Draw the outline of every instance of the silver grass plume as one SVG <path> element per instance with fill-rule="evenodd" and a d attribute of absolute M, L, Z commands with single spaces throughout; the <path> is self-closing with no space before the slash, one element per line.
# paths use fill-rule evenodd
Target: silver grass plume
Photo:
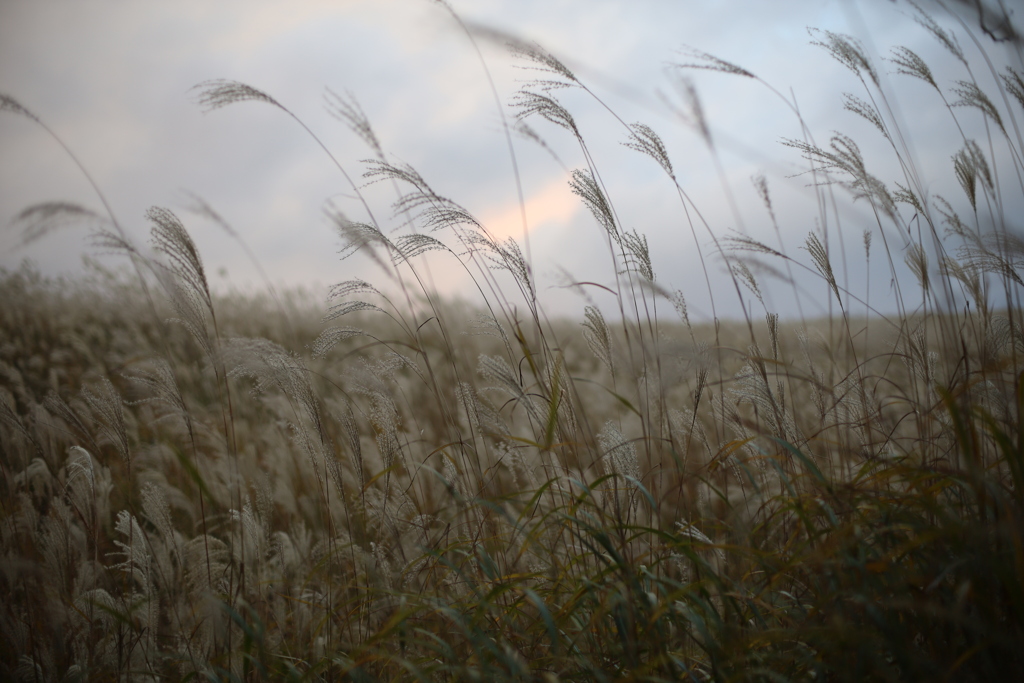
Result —
<path fill-rule="evenodd" d="M 110 554 L 123 557 L 123 561 L 113 565 L 114 569 L 120 570 L 135 580 L 139 586 L 148 592 L 150 585 L 150 564 L 151 557 L 146 547 L 146 537 L 137 519 L 126 510 L 120 510 L 116 516 L 115 530 L 123 535 L 129 542 L 114 539 L 113 543 L 121 549 Z"/>
<path fill-rule="evenodd" d="M 759 418 L 764 421 L 772 435 L 787 442 L 797 444 L 800 438 L 795 422 L 785 410 L 769 385 L 764 361 L 754 347 L 751 351 L 748 361 L 734 377 L 734 386 L 728 392 L 735 397 L 737 403 L 748 402 L 755 408 Z"/>
<path fill-rule="evenodd" d="M 353 337 L 360 336 L 364 334 L 363 330 L 350 327 L 330 327 L 322 332 L 314 342 L 311 348 L 313 359 L 319 359 L 324 357 L 339 343 Z"/>
<path fill-rule="evenodd" d="M 621 243 L 621 237 L 609 204 L 603 192 L 593 176 L 588 170 L 574 169 L 569 185 L 572 192 L 583 200 L 584 204 L 616 245 Z"/>
<path fill-rule="evenodd" d="M 492 264 L 499 269 L 508 271 L 512 276 L 531 302 L 536 300 L 536 290 L 530 266 L 515 239 L 508 237 L 504 241 L 490 240 L 485 241 L 491 251 L 488 257 Z"/>
<path fill-rule="evenodd" d="M 401 445 L 398 432 L 399 420 L 399 415 L 397 407 L 390 395 L 380 391 L 372 391 L 368 394 L 371 400 L 370 420 L 376 434 L 376 440 L 379 452 L 381 456 L 384 469 L 391 468 L 401 457 Z"/>
<path fill-rule="evenodd" d="M 442 476 L 447 487 L 455 498 L 461 498 L 465 495 L 460 485 L 460 475 L 452 457 L 442 450 L 441 455 L 443 462 L 443 472 Z"/>
<path fill-rule="evenodd" d="M 768 330 L 770 344 L 772 352 L 772 357 L 775 361 L 779 359 L 778 330 L 779 318 L 779 314 L 775 313 L 766 313 L 766 322 Z"/>
<path fill-rule="evenodd" d="M 806 248 L 809 253 L 816 268 L 829 285 L 837 299 L 841 304 L 841 298 L 837 283 L 827 251 L 815 232 L 809 232 L 806 242 Z"/>
<path fill-rule="evenodd" d="M 826 388 L 824 374 L 817 367 L 813 360 L 813 356 L 811 351 L 809 338 L 804 330 L 798 330 L 797 335 L 803 357 L 812 381 L 810 383 L 812 389 L 811 394 L 811 399 L 818 412 L 819 418 L 823 420 L 828 409 L 825 399 Z"/>
<path fill-rule="evenodd" d="M 158 207 L 152 207 L 146 213 L 146 218 L 155 225 L 151 230 L 151 239 L 156 251 L 164 255 L 167 260 L 167 264 L 160 264 L 166 273 L 172 274 L 173 280 L 165 286 L 171 296 L 171 300 L 180 318 L 172 319 L 186 327 L 208 356 L 213 354 L 213 347 L 206 324 L 206 314 L 213 315 L 213 304 L 203 264 L 198 249 L 180 220 L 171 211 Z"/>
<path fill-rule="evenodd" d="M 368 119 L 353 94 L 347 90 L 343 96 L 338 94 L 328 88 L 324 97 L 326 109 L 333 116 L 344 123 L 361 139 L 366 143 L 378 158 L 383 159 L 384 155 L 382 146 Z"/>
<path fill-rule="evenodd" d="M 18 664 L 13 672 L 16 680 L 25 683 L 35 683 L 39 681 L 47 680 L 47 678 L 43 665 L 30 655 L 23 654 L 18 657 Z"/>
<path fill-rule="evenodd" d="M 927 253 L 919 243 L 915 242 L 911 242 L 908 246 L 904 258 L 905 262 L 915 277 L 922 290 L 926 292 L 930 291 L 929 261 Z"/>
<path fill-rule="evenodd" d="M 969 199 L 973 209 L 977 211 L 977 198 L 976 187 L 979 179 L 990 195 L 994 194 L 994 183 L 990 168 L 981 149 L 974 140 L 967 140 L 963 148 L 952 157 L 955 174 L 960 185 Z"/>
<path fill-rule="evenodd" d="M 625 438 L 614 422 L 608 421 L 601 432 L 597 436 L 598 443 L 607 472 L 623 475 L 639 481 L 641 475 L 636 450 L 635 444 Z M 631 482 L 629 486 L 634 487 L 637 485 Z"/>
<path fill-rule="evenodd" d="M 516 119 L 522 121 L 532 116 L 538 116 L 551 123 L 572 133 L 577 139 L 581 139 L 581 135 L 572 115 L 552 96 L 527 90 L 519 90 L 512 98 L 512 105 L 516 110 Z"/>
<path fill-rule="evenodd" d="M 509 49 L 513 57 L 521 59 L 527 64 L 517 64 L 520 69 L 537 71 L 548 76 L 531 82 L 541 89 L 548 90 L 578 86 L 579 82 L 573 72 L 559 60 L 536 43 L 529 43 L 514 39 L 507 42 Z"/>
<path fill-rule="evenodd" d="M 200 297 L 206 307 L 212 311 L 212 301 L 202 260 L 197 247 L 182 223 L 171 211 L 158 207 L 153 207 L 146 211 L 146 218 L 155 225 L 151 230 L 151 238 L 155 249 L 168 259 L 168 263 L 165 267 L 184 283 L 186 287 Z"/>
<path fill-rule="evenodd" d="M 681 121 L 692 128 L 698 133 L 709 148 L 713 148 L 714 144 L 708 121 L 704 111 L 703 106 L 695 85 L 691 79 L 676 72 L 669 72 L 672 77 L 672 85 L 681 99 L 685 108 L 681 109 L 672 103 L 665 95 L 661 95 L 662 100 Z"/>
<path fill-rule="evenodd" d="M 101 500 L 105 501 L 109 493 L 109 481 L 97 483 L 98 478 L 92 455 L 82 447 L 73 446 L 68 449 L 68 456 L 65 467 L 66 471 L 66 478 L 64 484 L 64 496 L 80 516 L 85 524 L 91 528 L 99 521 L 97 512 L 98 504 Z"/>
<path fill-rule="evenodd" d="M 910 49 L 902 46 L 891 49 L 892 56 L 889 61 L 896 65 L 898 74 L 910 76 L 921 80 L 930 85 L 938 91 L 939 87 L 934 78 L 931 70 L 923 59 Z"/>
<path fill-rule="evenodd" d="M 469 426 L 471 430 L 478 430 L 480 426 L 479 416 L 476 409 L 476 403 L 477 401 L 474 389 L 471 385 L 465 382 L 460 382 L 456 388 L 456 398 L 466 415 Z"/>
<path fill-rule="evenodd" d="M 845 174 L 851 179 L 840 183 L 853 194 L 854 198 L 866 198 L 889 217 L 895 217 L 895 203 L 884 183 L 874 176 L 867 172 L 864 160 L 859 148 L 851 137 L 841 134 L 835 134 L 830 141 L 829 150 L 811 144 L 800 140 L 784 139 L 782 144 L 799 150 L 804 158 L 813 164 L 817 164 L 830 180 L 827 182 L 835 182 L 832 178 L 835 171 Z"/>
<path fill-rule="evenodd" d="M 853 376 L 848 376 L 834 388 L 836 417 L 838 425 L 856 435 L 860 440 L 862 445 L 870 443 L 870 426 L 874 421 L 874 416 L 867 393 L 866 383 Z"/>
<path fill-rule="evenodd" d="M 764 302 L 762 293 L 755 277 L 746 262 L 737 259 L 729 261 L 729 269 L 733 277 L 745 286 L 758 300 L 763 306 Z"/>
<path fill-rule="evenodd" d="M 635 230 L 625 231 L 622 235 L 622 244 L 627 253 L 627 265 L 633 265 L 637 272 L 649 282 L 653 282 L 655 279 L 647 237 Z"/>
<path fill-rule="evenodd" d="M 328 295 L 328 302 L 335 301 L 354 294 L 380 294 L 376 288 L 360 279 L 353 279 L 332 286 Z M 322 322 L 327 322 L 357 311 L 383 311 L 379 307 L 371 303 L 363 301 L 341 301 L 328 307 L 328 313 L 323 317 Z"/>
<path fill-rule="evenodd" d="M 952 277 L 960 283 L 974 301 L 978 308 L 984 310 L 986 305 L 986 296 L 981 271 L 974 264 L 963 265 L 950 256 L 945 256 L 941 263 L 941 273 L 944 278 Z"/>
<path fill-rule="evenodd" d="M 464 334 L 479 334 L 493 337 L 501 340 L 508 354 L 512 356 L 513 352 L 510 340 L 506 331 L 499 321 L 492 315 L 488 313 L 484 313 L 471 320 L 471 331 L 464 332 Z"/>
<path fill-rule="evenodd" d="M 449 228 L 464 226 L 475 230 L 484 231 L 483 226 L 468 210 L 453 201 L 441 197 L 442 200 L 425 208 L 420 215 L 424 228 L 431 232 Z"/>
<path fill-rule="evenodd" d="M 1011 67 L 1007 65 L 1006 70 L 1007 74 L 1001 74 L 1001 78 L 1007 91 L 1014 97 L 1021 107 L 1024 107 L 1024 78 L 1021 74 Z"/>
<path fill-rule="evenodd" d="M 379 291 L 372 285 L 361 279 L 352 279 L 331 286 L 329 290 L 328 301 L 347 296 L 351 294 L 362 294 L 366 293 L 379 294 Z"/>
<path fill-rule="evenodd" d="M 986 338 L 988 345 L 998 353 L 1004 350 L 1007 346 L 1011 346 L 1019 353 L 1024 353 L 1024 331 L 1018 323 L 1014 322 L 1003 316 L 993 316 L 988 327 Z"/>
<path fill-rule="evenodd" d="M 368 311 L 383 312 L 381 308 L 368 302 L 360 301 L 344 302 L 330 306 L 326 315 L 322 318 L 321 322 L 328 322 L 344 316 L 354 312 L 363 311 Z"/>
<path fill-rule="evenodd" d="M 914 191 L 904 186 L 898 182 L 894 182 L 897 191 L 893 193 L 893 201 L 907 204 L 914 208 L 916 213 L 923 215 L 925 214 L 924 206 L 920 199 Z"/>
<path fill-rule="evenodd" d="M 50 501 L 48 513 L 40 518 L 38 528 L 33 530 L 35 547 L 43 558 L 42 571 L 52 577 L 64 577 L 79 564 L 84 554 L 84 544 L 80 532 L 80 528 L 73 524 L 71 509 L 61 501 L 58 499 Z M 58 585 L 62 585 L 65 581 L 57 579 Z"/>
<path fill-rule="evenodd" d="M 176 534 L 169 505 L 160 485 L 154 484 L 148 484 L 142 488 L 140 495 L 142 502 L 143 515 L 157 529 L 165 544 L 177 550 Z"/>
<path fill-rule="evenodd" d="M 196 92 L 195 101 L 207 113 L 238 102 L 251 101 L 264 102 L 282 110 L 287 111 L 281 104 L 268 94 L 244 83 L 225 79 L 217 79 L 202 82 L 190 89 Z"/>
<path fill-rule="evenodd" d="M 122 400 L 117 391 L 109 380 L 103 379 L 95 390 L 85 386 L 82 390 L 81 396 L 89 406 L 99 425 L 101 434 L 115 447 L 125 464 L 130 466 L 131 458 L 131 451 L 124 414 Z"/>
<path fill-rule="evenodd" d="M 1008 232 L 990 232 L 975 240 L 964 243 L 957 250 L 957 255 L 964 268 L 971 268 L 983 273 L 991 273 L 1007 278 L 1024 287 L 1024 281 L 1017 272 L 1024 267 L 1024 237 Z"/>
<path fill-rule="evenodd" d="M 967 225 L 963 223 L 959 216 L 948 201 L 940 195 L 935 195 L 935 200 L 934 205 L 941 216 L 946 227 L 945 235 L 955 235 L 965 240 L 975 240 L 976 237 Z"/>
<path fill-rule="evenodd" d="M 766 177 L 761 173 L 752 177 L 751 180 L 758 195 L 765 207 L 774 225 L 776 222 L 776 218 Z"/>
<path fill-rule="evenodd" d="M 241 511 L 233 509 L 229 512 L 231 519 L 239 525 L 239 532 L 243 537 L 243 542 L 237 546 L 244 549 L 246 556 L 242 559 L 248 567 L 256 567 L 257 574 L 256 578 L 259 582 L 258 572 L 269 549 L 268 527 L 265 519 L 260 516 L 247 494 Z"/>
<path fill-rule="evenodd" d="M 704 447 L 705 453 L 709 456 L 714 453 L 702 421 L 691 408 L 685 406 L 680 409 L 672 409 L 669 413 L 669 423 L 677 441 L 686 444 L 687 448 L 682 454 L 684 468 L 689 455 L 688 443 L 691 438 L 695 438 Z M 705 382 L 707 373 L 705 369 L 702 374 Z"/>
<path fill-rule="evenodd" d="M 441 204 L 455 204 L 450 200 L 446 199 L 434 191 L 418 171 L 408 164 L 395 164 L 379 159 L 368 159 L 363 162 L 368 166 L 362 175 L 372 184 L 383 181 L 393 181 L 411 186 L 413 190 L 403 192 L 400 197 L 393 205 L 396 215 L 408 212 L 419 212 L 429 207 Z"/>
<path fill-rule="evenodd" d="M 544 379 L 547 386 L 547 393 L 554 405 L 553 413 L 550 405 L 548 419 L 556 418 L 551 437 L 564 441 L 572 439 L 578 424 L 576 412 L 573 406 L 571 380 L 565 367 L 564 357 L 559 356 L 545 368 Z"/>
<path fill-rule="evenodd" d="M 232 368 L 228 375 L 248 377 L 254 381 L 254 393 L 258 394 L 270 387 L 276 388 L 295 402 L 313 428 L 317 437 L 322 437 L 325 433 L 319 401 L 310 383 L 307 369 L 301 359 L 275 343 L 265 339 L 236 338 L 228 341 L 224 349 L 225 365 Z"/>
<path fill-rule="evenodd" d="M 630 125 L 630 134 L 628 140 L 622 144 L 627 147 L 648 156 L 657 162 L 671 179 L 676 179 L 673 167 L 666 148 L 663 142 L 653 129 L 646 125 L 638 122 Z"/>
<path fill-rule="evenodd" d="M 613 346 L 611 333 L 600 310 L 593 306 L 586 306 L 584 311 L 585 319 L 582 325 L 584 329 L 583 336 L 592 352 L 607 368 L 610 372 L 614 373 Z"/>
<path fill-rule="evenodd" d="M 14 490 L 23 490 L 37 505 L 30 506 L 34 511 L 37 506 L 47 503 L 52 499 L 55 480 L 45 460 L 39 457 L 34 457 L 25 468 L 14 477 Z"/>
<path fill-rule="evenodd" d="M 949 52 L 965 66 L 969 65 L 958 43 L 954 34 L 946 31 L 940 27 L 930 15 L 925 12 L 915 0 L 910 0 L 910 4 L 915 8 L 915 21 L 926 30 Z"/>
<path fill-rule="evenodd" d="M 737 65 L 702 51 L 687 47 L 679 52 L 694 61 L 679 63 L 671 65 L 681 68 L 714 71 L 749 78 L 757 78 L 753 73 Z"/>
<path fill-rule="evenodd" d="M 677 290 L 669 297 L 674 309 L 682 322 L 684 322 L 687 328 L 690 332 L 692 337 L 693 332 L 688 313 L 688 307 L 684 296 L 681 290 Z"/>
<path fill-rule="evenodd" d="M 182 550 L 185 581 L 190 592 L 198 597 L 208 591 L 219 592 L 228 590 L 227 575 L 230 557 L 229 548 L 225 542 L 215 537 L 207 535 L 201 535 L 191 539 L 184 544 Z"/>
<path fill-rule="evenodd" d="M 365 490 L 366 485 L 360 435 L 351 404 L 346 401 L 340 414 L 337 418 L 341 425 L 343 430 L 344 441 L 350 450 L 352 467 L 356 472 L 361 491 Z"/>
<path fill-rule="evenodd" d="M 960 98 L 950 106 L 959 107 L 968 107 L 977 109 L 994 122 L 1005 136 L 1006 132 L 1001 116 L 993 103 L 974 81 L 957 80 L 957 84 L 952 90 Z"/>
<path fill-rule="evenodd" d="M 327 218 L 331 221 L 343 243 L 338 252 L 341 261 L 358 252 L 364 253 L 379 266 L 387 272 L 393 246 L 388 238 L 374 225 L 353 221 L 347 218 L 343 212 L 332 203 L 328 203 L 325 207 L 324 212 Z M 377 252 L 377 247 L 382 247 L 388 254 L 388 261 L 383 260 Z"/>
<path fill-rule="evenodd" d="M 844 109 L 861 117 L 871 124 L 889 141 L 890 137 L 881 116 L 875 107 L 870 103 L 850 93 L 843 93 L 843 105 Z"/>
<path fill-rule="evenodd" d="M 411 233 L 400 236 L 394 240 L 395 250 L 393 257 L 393 262 L 407 261 L 428 252 L 435 251 L 449 251 L 448 246 L 436 238 L 420 233 Z"/>
<path fill-rule="evenodd" d="M 478 395 L 469 383 L 460 383 L 457 394 L 465 409 L 472 425 L 482 430 L 485 434 L 494 438 L 500 444 L 511 434 L 505 421 L 493 407 Z"/>
<path fill-rule="evenodd" d="M 37 123 L 41 121 L 32 112 L 23 106 L 16 100 L 12 97 L 4 93 L 0 93 L 0 113 L 6 112 L 25 117 Z"/>
<path fill-rule="evenodd" d="M 724 563 L 725 559 L 725 554 L 722 549 L 710 547 L 715 545 L 713 541 L 706 535 L 690 523 L 684 520 L 681 520 L 676 523 L 677 533 L 682 537 L 703 545 L 708 547 L 699 550 L 700 554 L 709 553 L 713 553 L 718 559 L 720 563 Z"/>
<path fill-rule="evenodd" d="M 141 401 L 156 401 L 170 409 L 170 413 L 177 416 L 190 423 L 191 417 L 170 364 L 164 358 L 154 358 L 145 365 L 138 367 L 131 373 L 126 373 L 125 378 L 138 384 L 147 389 L 151 392 L 151 396 Z"/>
<path fill-rule="evenodd" d="M 816 40 L 812 40 L 811 44 L 822 48 L 827 52 L 837 61 L 862 79 L 866 76 L 878 87 L 880 82 L 877 71 L 867 56 L 860 42 L 850 36 L 829 31 L 809 28 L 808 33 Z"/>
<path fill-rule="evenodd" d="M 938 357 L 936 352 L 928 350 L 927 342 L 924 329 L 919 328 L 902 335 L 895 351 L 910 372 L 912 377 L 920 380 L 929 388 L 935 376 Z"/>
<path fill-rule="evenodd" d="M 94 440 L 91 431 L 76 411 L 56 393 L 51 390 L 44 399 L 43 405 L 48 412 L 62 420 L 79 439 L 88 443 L 94 451 L 99 451 L 98 446 Z"/>
<path fill-rule="evenodd" d="M 43 453 L 42 445 L 34 432 L 27 427 L 22 419 L 8 403 L 3 394 L 0 394 L 0 421 L 21 435 L 32 447 L 37 454 L 42 455 Z"/>
<path fill-rule="evenodd" d="M 531 420 L 538 425 L 543 425 L 545 421 L 542 413 L 533 398 L 527 394 L 516 374 L 503 358 L 481 354 L 478 361 L 480 374 L 486 380 L 492 383 L 492 388 L 502 391 L 511 397 L 517 404 L 522 406 Z"/>
<path fill-rule="evenodd" d="M 124 235 L 106 228 L 107 227 L 100 227 L 88 235 L 88 243 L 92 249 L 100 254 L 135 257 L 139 255 L 135 245 L 131 242 Z"/>
<path fill-rule="evenodd" d="M 75 203 L 59 201 L 50 201 L 32 205 L 19 212 L 11 221 L 11 226 L 21 232 L 20 246 L 24 247 L 43 238 L 51 233 L 73 225 L 104 226 L 109 224 L 108 220 L 91 210 Z"/>

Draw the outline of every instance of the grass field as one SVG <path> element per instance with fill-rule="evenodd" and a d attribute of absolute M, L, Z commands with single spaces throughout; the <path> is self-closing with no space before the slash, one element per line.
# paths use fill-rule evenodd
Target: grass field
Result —
<path fill-rule="evenodd" d="M 821 225 L 796 254 L 704 224 L 656 132 L 642 124 L 623 125 L 623 141 L 667 172 L 703 259 L 724 264 L 731 277 L 709 287 L 710 298 L 741 297 L 747 319 L 691 322 L 684 293 L 665 290 L 655 274 L 645 236 L 625 228 L 572 115 L 554 96 L 564 88 L 591 92 L 566 66 L 536 46 L 514 44 L 514 53 L 542 74 L 513 97 L 508 133 L 526 121 L 577 141 L 587 165 L 573 172 L 571 188 L 593 215 L 614 261 L 615 311 L 582 304 L 580 320 L 549 319 L 520 243 L 496 239 L 456 201 L 438 195 L 414 169 L 390 160 L 355 101 L 341 97 L 332 104 L 375 155 L 351 190 L 370 180 L 393 185 L 408 226 L 398 234 L 333 213 L 345 257 L 357 253 L 380 264 L 381 282 L 347 281 L 334 286 L 327 304 L 297 292 L 225 296 L 212 294 L 201 257 L 179 216 L 158 207 L 148 213 L 155 256 L 134 244 L 110 214 L 58 202 L 26 208 L 18 223 L 31 240 L 66 222 L 88 223 L 98 248 L 121 255 L 126 268 L 73 281 L 45 278 L 30 267 L 0 275 L 0 586 L 0 676 L 6 680 L 699 681 L 1015 680 L 1024 666 L 1024 332 L 1021 302 L 1024 237 L 1010 209 L 1024 196 L 1024 76 L 1010 67 L 993 73 L 998 93 L 983 89 L 956 37 L 918 10 L 919 25 L 964 65 L 950 88 L 909 48 L 871 56 L 853 39 L 827 32 L 815 34 L 824 52 L 850 68 L 865 90 L 844 102 L 890 143 L 904 175 L 890 185 L 871 175 L 855 141 L 837 133 L 825 144 L 807 136 L 787 144 L 817 181 Z M 879 84 L 883 57 L 888 78 L 925 81 L 964 137 L 945 141 L 961 197 L 931 195 Z M 889 263 L 898 312 L 856 316 L 868 305 L 835 274 L 832 250 L 845 234 L 863 235 L 864 258 Z M 783 320 L 764 305 L 762 278 L 792 279 L 792 270 L 812 273 L 834 307 L 832 319 Z M 428 251 L 471 273 L 482 297 L 476 309 L 443 300 L 426 285 L 422 258 Z M 197 87 L 199 102 L 210 110 L 253 99 L 292 114 L 268 94 L 239 83 L 217 80 Z M 698 53 L 691 67 L 720 71 L 723 78 L 757 78 L 740 67 Z M 835 206 L 855 200 L 875 219 L 871 225 L 844 225 Z M 5 95 L 0 110 L 46 124 Z M 988 38 L 965 23 L 962 34 Z"/>

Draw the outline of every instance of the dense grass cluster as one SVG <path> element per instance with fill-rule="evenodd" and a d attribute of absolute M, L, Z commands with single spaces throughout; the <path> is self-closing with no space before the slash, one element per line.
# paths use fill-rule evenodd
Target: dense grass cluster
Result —
<path fill-rule="evenodd" d="M 893 49 L 885 69 L 928 83 L 964 135 L 948 151 L 963 198 L 930 195 L 895 123 L 876 61 L 846 35 L 813 33 L 822 49 L 848 67 L 864 90 L 844 102 L 889 142 L 903 175 L 890 185 L 871 175 L 855 141 L 840 134 L 820 145 L 793 109 L 804 136 L 787 143 L 804 158 L 817 190 L 820 223 L 799 254 L 703 223 L 657 134 L 647 125 L 622 123 L 625 144 L 661 166 L 704 259 L 724 262 L 747 319 L 692 325 L 683 293 L 666 291 L 655 276 L 645 236 L 620 226 L 613 197 L 571 114 L 554 96 L 562 88 L 591 92 L 557 58 L 514 40 L 513 51 L 542 75 L 514 96 L 515 132 L 540 140 L 527 122 L 546 122 L 577 142 L 585 166 L 573 172 L 571 187 L 593 214 L 612 255 L 617 311 L 584 305 L 582 324 L 545 318 L 530 263 L 515 240 L 498 240 L 459 204 L 434 192 L 414 169 L 390 161 L 355 101 L 332 95 L 330 106 L 372 149 L 365 177 L 393 186 L 404 230 L 384 231 L 368 201 L 361 222 L 330 208 L 347 256 L 358 253 L 380 265 L 382 283 L 349 280 L 332 287 L 327 314 L 299 295 L 225 298 L 212 295 L 199 252 L 177 214 L 152 208 L 152 253 L 135 246 L 113 216 L 64 203 L 28 207 L 18 219 L 31 240 L 68 221 L 89 223 L 98 247 L 123 254 L 132 270 L 75 283 L 47 280 L 28 268 L 0 277 L 0 586 L 0 678 L 18 680 L 695 680 L 1013 680 L 1024 667 L 1024 398 L 1023 239 L 1007 211 L 1024 197 L 1023 76 L 1012 68 L 993 73 L 999 93 L 984 92 L 955 36 L 918 10 L 919 23 L 963 65 L 951 90 L 908 48 Z M 849 233 L 864 234 L 864 257 L 887 260 L 899 311 L 856 318 L 849 310 L 868 306 L 838 278 L 831 251 Z M 757 274 L 768 272 L 796 288 L 793 271 L 813 272 L 838 312 L 834 319 L 787 322 L 765 307 Z M 476 315 L 440 300 L 426 283 L 424 253 L 469 272 L 482 297 Z M 233 81 L 199 85 L 199 102 L 210 109 L 254 99 L 299 119 L 270 95 Z M 836 208 L 851 196 L 871 210 L 873 225 L 844 225 Z M 756 80 L 751 71 L 696 53 L 688 66 Z M 707 133 L 698 100 L 682 81 L 689 119 Z M 0 109 L 44 123 L 6 95 Z M 760 181 L 766 216 L 773 219 L 770 194 Z M 337 163 L 357 197 L 363 188 Z"/>

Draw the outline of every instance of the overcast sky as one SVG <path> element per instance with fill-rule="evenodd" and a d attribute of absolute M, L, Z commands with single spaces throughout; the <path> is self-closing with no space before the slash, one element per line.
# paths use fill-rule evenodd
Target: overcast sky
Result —
<path fill-rule="evenodd" d="M 428 0 L 245 2 L 15 1 L 0 2 L 0 89 L 36 114 L 76 153 L 108 197 L 117 217 L 140 246 L 148 242 L 144 210 L 158 204 L 179 213 L 199 245 L 213 283 L 220 288 L 258 288 L 262 281 L 243 250 L 220 228 L 188 212 L 190 192 L 200 196 L 235 227 L 275 285 L 319 288 L 357 276 L 382 281 L 366 259 L 338 260 L 340 241 L 323 212 L 331 200 L 355 220 L 367 219 L 332 160 L 296 122 L 264 103 L 248 102 L 203 114 L 190 87 L 216 77 L 243 81 L 272 95 L 314 131 L 351 176 L 359 178 L 371 151 L 323 107 L 325 88 L 352 94 L 362 106 L 391 160 L 412 164 L 437 191 L 469 208 L 495 235 L 523 238 L 516 187 L 498 110 L 472 45 L 444 10 Z M 855 35 L 873 57 L 930 188 L 962 204 L 949 161 L 960 138 L 949 114 L 926 85 L 898 75 L 883 59 L 895 45 L 905 45 L 924 57 L 945 89 L 967 74 L 912 18 L 910 6 L 900 1 L 760 0 L 451 0 L 463 19 L 537 42 L 567 64 L 624 122 L 645 121 L 664 138 L 681 184 L 718 236 L 737 230 L 777 245 L 778 240 L 750 178 L 766 175 L 786 252 L 808 262 L 800 247 L 819 213 L 798 153 L 779 141 L 802 136 L 799 122 L 784 102 L 754 80 L 716 73 L 693 72 L 722 168 L 694 130 L 678 120 L 658 93 L 680 104 L 666 65 L 689 60 L 680 50 L 688 46 L 737 63 L 796 101 L 815 140 L 824 144 L 835 130 L 856 138 L 873 172 L 888 183 L 900 179 L 891 149 L 871 126 L 842 108 L 842 92 L 867 96 L 854 76 L 811 42 L 807 26 Z M 541 295 L 552 312 L 580 314 L 585 300 L 560 287 L 567 277 L 613 285 L 614 274 L 601 229 L 569 188 L 567 171 L 585 164 L 568 133 L 542 121 L 529 121 L 560 158 L 521 138 L 514 141 L 529 223 L 529 248 Z M 582 91 L 556 93 L 578 121 L 624 227 L 647 234 L 659 284 L 684 292 L 697 318 L 709 315 L 707 288 L 688 225 L 674 188 L 654 162 L 620 145 L 627 136 L 622 124 Z M 100 211 L 100 201 L 66 154 L 32 122 L 6 112 L 0 120 L 0 226 L 37 201 L 68 200 Z M 862 231 L 879 231 L 864 203 L 843 201 L 849 288 L 884 310 L 892 310 L 888 271 L 878 256 L 865 271 Z M 0 237 L 0 267 L 10 269 L 29 258 L 48 274 L 80 272 L 82 255 L 90 253 L 84 229 L 67 229 L 23 248 L 10 226 Z M 532 73 L 516 69 L 505 48 L 480 40 L 508 117 L 510 98 Z M 720 316 L 740 313 L 706 231 L 698 235 L 716 290 L 723 289 Z M 435 285 L 447 295 L 469 294 L 469 282 L 456 266 L 434 259 L 429 262 Z M 797 314 L 791 288 L 766 286 L 768 310 Z M 956 32 L 983 84 L 992 82 L 963 29 L 947 16 L 935 17 Z M 368 190 L 376 216 L 391 223 L 393 191 L 389 185 Z M 820 283 L 806 279 L 808 314 L 821 313 L 826 292 Z M 1018 63 L 998 45 L 988 50 L 996 65 Z M 964 111 L 961 118 L 983 136 L 981 115 Z M 1019 187 L 1009 183 L 1008 207 L 1022 209 Z"/>

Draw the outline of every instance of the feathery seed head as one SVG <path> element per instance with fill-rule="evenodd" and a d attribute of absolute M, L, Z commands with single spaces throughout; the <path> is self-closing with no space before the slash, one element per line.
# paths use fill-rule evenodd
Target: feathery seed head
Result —
<path fill-rule="evenodd" d="M 977 83 L 973 81 L 958 80 L 957 85 L 951 90 L 960 97 L 951 105 L 955 107 L 968 107 L 977 109 L 994 122 L 1005 135 L 1005 130 L 1002 118 L 995 106 L 985 93 L 981 90 Z"/>
<path fill-rule="evenodd" d="M 949 52 L 963 64 L 967 66 L 967 61 L 962 51 L 954 34 L 941 28 L 935 20 L 926 12 L 925 12 L 915 0 L 909 0 L 915 11 L 915 21 L 926 30 Z"/>
<path fill-rule="evenodd" d="M 285 111 L 284 107 L 272 97 L 264 92 L 241 82 L 223 79 L 218 79 L 201 82 L 190 90 L 196 92 L 195 100 L 206 113 L 238 102 L 249 101 L 258 101 L 266 103 Z"/>
<path fill-rule="evenodd" d="M 585 320 L 582 324 L 584 337 L 589 347 L 596 357 L 608 368 L 609 372 L 614 372 L 614 366 L 612 349 L 613 345 L 610 331 L 600 310 L 593 306 L 585 306 Z"/>
<path fill-rule="evenodd" d="M 28 118 L 34 122 L 39 123 L 39 119 L 30 111 L 12 97 L 4 93 L 0 93 L 0 112 L 8 112 Z"/>
<path fill-rule="evenodd" d="M 733 63 L 726 61 L 708 53 L 685 46 L 680 52 L 687 57 L 696 61 L 681 63 L 674 63 L 670 66 L 681 68 L 708 70 L 750 78 L 757 78 L 753 73 Z"/>
<path fill-rule="evenodd" d="M 324 96 L 325 105 L 328 112 L 333 116 L 344 123 L 361 139 L 365 142 L 379 159 L 384 159 L 383 148 L 367 117 L 352 93 L 347 91 L 341 96 L 328 88 Z"/>
<path fill-rule="evenodd" d="M 873 82 L 875 86 L 879 86 L 879 77 L 873 65 L 867 56 L 861 43 L 853 37 L 843 34 L 835 33 L 831 31 L 809 28 L 808 31 L 812 37 L 816 38 L 811 44 L 825 49 L 832 57 L 859 77 L 863 79 L 865 75 Z"/>
<path fill-rule="evenodd" d="M 660 137 L 647 125 L 640 123 L 635 123 L 630 126 L 630 135 L 628 140 L 622 144 L 629 148 L 644 154 L 654 159 L 673 180 L 675 179 L 674 171 L 666 149 Z"/>
<path fill-rule="evenodd" d="M 891 50 L 892 57 L 888 60 L 897 66 L 897 73 L 917 78 L 927 83 L 937 90 L 940 90 L 936 82 L 930 69 L 923 59 L 910 49 L 902 46 L 899 46 Z"/>

